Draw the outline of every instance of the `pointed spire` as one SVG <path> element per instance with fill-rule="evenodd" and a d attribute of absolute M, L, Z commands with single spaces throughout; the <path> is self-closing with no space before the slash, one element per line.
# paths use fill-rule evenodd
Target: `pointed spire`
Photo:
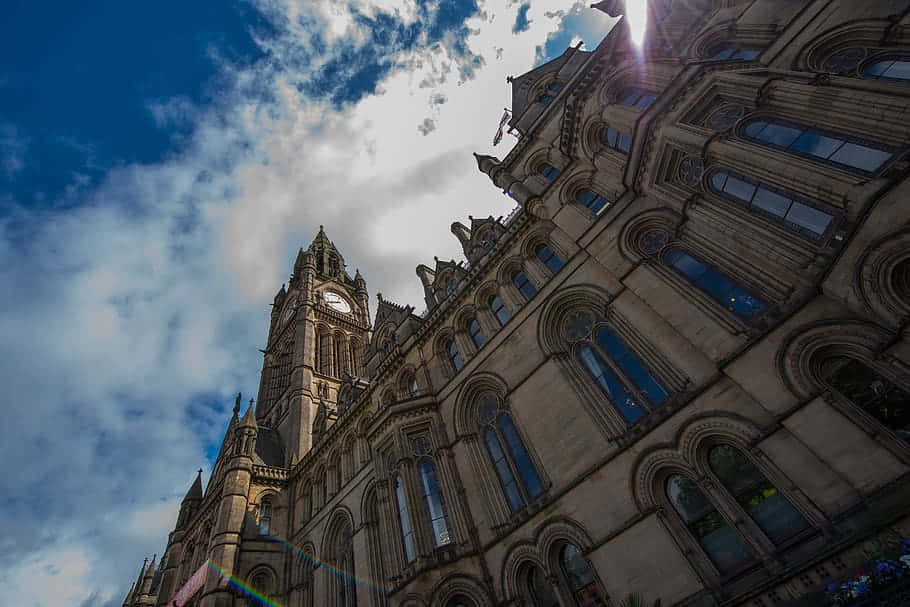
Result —
<path fill-rule="evenodd" d="M 259 429 L 256 420 L 254 408 L 254 400 L 250 399 L 249 406 L 240 423 L 240 427 L 251 427 Z"/>
<path fill-rule="evenodd" d="M 233 415 L 235 419 L 239 416 L 240 405 L 242 397 L 242 393 L 239 391 L 236 397 L 234 406 L 233 411 Z"/>
<path fill-rule="evenodd" d="M 203 496 L 201 476 L 202 472 L 201 468 L 197 471 L 197 476 L 194 481 L 183 500 L 184 502 L 190 500 L 201 500 Z"/>
<path fill-rule="evenodd" d="M 474 153 L 477 164 L 480 171 L 490 176 L 494 168 L 500 165 L 500 160 L 496 157 Z"/>
<path fill-rule="evenodd" d="M 155 571 L 157 554 L 154 554 L 152 559 L 146 571 L 145 576 L 149 577 L 154 575 Z"/>

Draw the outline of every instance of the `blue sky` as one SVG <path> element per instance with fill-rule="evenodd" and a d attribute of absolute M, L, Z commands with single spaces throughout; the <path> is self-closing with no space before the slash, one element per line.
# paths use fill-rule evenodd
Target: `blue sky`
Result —
<path fill-rule="evenodd" d="M 490 141 L 510 93 L 504 80 L 562 52 L 579 37 L 592 49 L 608 30 L 612 21 L 580 2 L 489 0 L 454 1 L 368 0 L 344 5 L 336 0 L 233 0 L 217 3 L 164 2 L 7 2 L 0 30 L 0 315 L 0 377 L 7 395 L 0 453 L 11 472 L 0 481 L 0 516 L 13 523 L 0 541 L 0 586 L 27 606 L 118 606 L 144 556 L 162 551 L 180 499 L 200 466 L 207 474 L 237 391 L 255 394 L 271 298 L 290 271 L 296 249 L 309 243 L 321 223 L 342 251 L 351 271 L 360 268 L 371 292 L 422 309 L 415 265 L 458 256 L 457 240 L 446 236 L 453 220 L 508 213 L 512 204 L 476 170 L 471 152 L 506 154 L 512 138 L 491 151 Z"/>

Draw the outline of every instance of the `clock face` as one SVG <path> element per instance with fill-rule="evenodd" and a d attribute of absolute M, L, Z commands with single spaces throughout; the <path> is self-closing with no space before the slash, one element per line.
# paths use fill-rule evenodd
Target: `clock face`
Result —
<path fill-rule="evenodd" d="M 327 290 L 324 295 L 325 301 L 327 305 L 337 311 L 345 314 L 350 313 L 351 309 L 346 300 L 338 294 Z"/>

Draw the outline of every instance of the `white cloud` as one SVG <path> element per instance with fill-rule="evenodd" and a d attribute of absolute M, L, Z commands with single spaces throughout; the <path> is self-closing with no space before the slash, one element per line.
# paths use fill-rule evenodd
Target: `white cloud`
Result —
<path fill-rule="evenodd" d="M 509 0 L 479 1 L 480 13 L 468 20 L 467 56 L 458 53 L 455 35 L 409 50 L 391 44 L 390 57 L 396 66 L 380 82 L 376 93 L 339 109 L 325 100 L 308 98 L 298 86 L 345 48 L 369 43 L 367 27 L 355 21 L 347 5 L 328 0 L 258 0 L 257 5 L 278 26 L 279 36 L 259 41 L 272 53 L 270 60 L 244 69 L 223 66 L 232 85 L 216 108 L 196 108 L 182 99 L 155 102 L 148 107 L 162 126 L 188 120 L 195 125 L 184 151 L 158 164 L 116 168 L 78 209 L 42 213 L 20 209 L 0 222 L 0 278 L 6 286 L 0 302 L 0 355 L 6 363 L 0 374 L 9 401 L 0 430 L 0 453 L 10 472 L 0 481 L 5 519 L 18 521 L 0 543 L 0 584 L 24 605 L 50 606 L 121 600 L 144 554 L 162 550 L 179 501 L 205 457 L 205 446 L 220 439 L 236 391 L 255 392 L 271 297 L 290 272 L 297 247 L 308 245 L 320 223 L 342 251 L 351 270 L 359 266 L 371 292 L 422 308 L 422 290 L 413 270 L 417 264 L 461 255 L 449 225 L 468 216 L 505 215 L 514 204 L 478 172 L 471 151 L 490 153 L 490 141 L 511 94 L 504 78 L 529 70 L 540 47 L 563 23 L 553 8 L 572 9 L 570 3 L 534 2 L 529 12 L 530 28 L 516 35 L 511 30 L 520 4 Z M 406 24 L 420 18 L 411 0 L 375 1 L 357 5 L 362 13 L 392 12 Z M 316 31 L 322 31 L 328 52 L 314 57 Z M 510 139 L 494 151 L 504 156 Z M 427 137 L 418 128 L 435 125 Z"/>

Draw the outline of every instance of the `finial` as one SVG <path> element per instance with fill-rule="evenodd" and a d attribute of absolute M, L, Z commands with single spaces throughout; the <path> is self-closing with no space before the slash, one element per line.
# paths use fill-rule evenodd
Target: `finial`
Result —
<path fill-rule="evenodd" d="M 249 406 L 252 408 L 254 403 L 254 399 L 251 398 L 249 402 Z"/>
<path fill-rule="evenodd" d="M 201 469 L 203 468 L 199 468 L 197 471 L 197 474 L 200 475 L 201 475 L 203 470 Z"/>
<path fill-rule="evenodd" d="M 233 409 L 233 413 L 236 417 L 238 414 L 240 409 L 240 405 L 242 397 L 242 393 L 238 392 Z"/>
<path fill-rule="evenodd" d="M 320 226 L 320 232 L 324 231 L 324 227 L 321 223 Z"/>
<path fill-rule="evenodd" d="M 511 76 L 507 76 L 506 80 L 507 82 L 507 84 L 512 84 L 513 80 L 513 77 Z"/>
<path fill-rule="evenodd" d="M 473 221 L 473 219 L 474 219 L 472 215 L 468 215 L 469 220 Z"/>

